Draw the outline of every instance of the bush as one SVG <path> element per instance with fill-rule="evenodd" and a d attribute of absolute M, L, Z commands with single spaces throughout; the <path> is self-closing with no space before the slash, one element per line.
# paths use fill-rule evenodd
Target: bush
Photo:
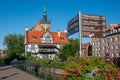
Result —
<path fill-rule="evenodd" d="M 94 79 L 99 80 L 109 80 L 114 78 L 114 79 L 118 78 L 116 79 L 120 79 L 120 68 L 116 68 L 116 66 L 111 62 L 113 61 L 108 62 L 104 62 L 106 61 L 101 57 L 89 57 L 91 58 L 82 57 L 74 59 L 75 58 L 72 57 L 68 58 L 65 64 L 66 64 L 65 67 L 64 80 L 81 80 L 90 79 L 90 80 L 94 78 Z M 86 76 L 87 74 L 92 72 L 92 70 L 94 74 L 93 74 L 90 76 Z"/>
<path fill-rule="evenodd" d="M 51 60 L 51 64 L 50 62 L 51 67 L 64 68 L 64 62 L 60 62 L 59 58 L 57 57 L 56 56 L 52 62 Z"/>

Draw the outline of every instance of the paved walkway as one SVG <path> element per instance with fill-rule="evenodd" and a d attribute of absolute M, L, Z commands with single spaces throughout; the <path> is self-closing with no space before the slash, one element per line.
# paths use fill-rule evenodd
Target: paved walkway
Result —
<path fill-rule="evenodd" d="M 11 66 L 3 66 L 1 67 L 0 68 L 0 80 L 36 80 L 38 79 L 33 76 L 25 72 L 18 69 L 14 68 Z"/>

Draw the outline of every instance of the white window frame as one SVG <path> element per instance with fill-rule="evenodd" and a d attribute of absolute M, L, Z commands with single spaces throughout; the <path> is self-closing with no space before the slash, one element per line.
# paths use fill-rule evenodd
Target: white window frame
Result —
<path fill-rule="evenodd" d="M 106 45 L 108 48 L 109 44 L 109 43 L 107 43 Z"/>
<path fill-rule="evenodd" d="M 96 47 L 96 52 L 98 50 Z"/>
<path fill-rule="evenodd" d="M 100 51 L 101 49 L 99 46 L 98 50 Z"/>
<path fill-rule="evenodd" d="M 114 48 L 113 44 L 111 47 L 112 51 Z"/>
<path fill-rule="evenodd" d="M 116 47 L 116 49 L 119 49 L 119 44 L 117 44 Z"/>
<path fill-rule="evenodd" d="M 118 35 L 117 37 L 116 35 L 116 41 L 120 40 L 119 39 Z"/>
<path fill-rule="evenodd" d="M 111 36 L 111 42 L 113 42 L 113 38 Z"/>
<path fill-rule="evenodd" d="M 105 41 L 103 38 L 102 42 L 104 43 Z"/>

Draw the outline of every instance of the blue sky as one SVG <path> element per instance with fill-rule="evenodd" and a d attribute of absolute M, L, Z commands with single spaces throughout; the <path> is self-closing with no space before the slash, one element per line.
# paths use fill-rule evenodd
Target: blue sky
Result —
<path fill-rule="evenodd" d="M 51 31 L 56 31 L 59 29 L 62 31 L 64 31 L 65 28 L 66 30 L 67 22 L 76 15 L 78 14 L 78 11 L 81 11 L 82 13 L 89 14 L 101 15 L 106 16 L 106 22 L 108 26 L 111 23 L 120 23 L 120 0 L 0 0 L 0 49 L 4 49 L 5 48 L 4 44 L 3 46 L 4 36 L 9 34 L 9 33 L 13 34 L 15 33 L 20 34 L 24 34 L 25 30 L 24 32 L 25 25 L 28 25 L 29 28 L 32 28 L 36 23 L 38 21 L 42 18 L 44 6 L 46 6 L 47 13 L 48 17 L 51 21 L 52 25 L 51 26 Z M 85 42 L 88 41 L 87 39 L 83 41 Z"/>

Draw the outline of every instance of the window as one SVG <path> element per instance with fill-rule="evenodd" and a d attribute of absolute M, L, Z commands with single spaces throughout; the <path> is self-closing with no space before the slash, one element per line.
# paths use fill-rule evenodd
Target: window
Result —
<path fill-rule="evenodd" d="M 116 41 L 120 40 L 119 39 L 118 35 L 116 38 Z"/>
<path fill-rule="evenodd" d="M 115 53 L 112 53 L 112 57 L 115 57 Z"/>
<path fill-rule="evenodd" d="M 111 47 L 112 51 L 114 48 L 113 44 Z"/>
<path fill-rule="evenodd" d="M 61 38 L 61 42 L 64 42 L 64 38 Z"/>
<path fill-rule="evenodd" d="M 111 42 L 113 42 L 113 38 L 111 38 Z"/>
<path fill-rule="evenodd" d="M 120 57 L 120 53 L 117 53 L 117 57 Z"/>
<path fill-rule="evenodd" d="M 108 54 L 108 49 L 106 49 L 106 50 Z"/>
<path fill-rule="evenodd" d="M 117 49 L 119 49 L 119 45 L 117 43 L 116 48 Z"/>
<path fill-rule="evenodd" d="M 100 44 L 100 40 L 99 39 L 98 44 Z"/>
<path fill-rule="evenodd" d="M 34 50 L 35 48 L 35 46 L 33 45 L 31 45 L 31 50 Z"/>
<path fill-rule="evenodd" d="M 93 50 L 94 52 L 94 47 Z"/>
<path fill-rule="evenodd" d="M 105 40 L 109 42 L 109 38 L 108 38 Z"/>
<path fill-rule="evenodd" d="M 104 45 L 103 50 L 105 50 L 105 46 Z"/>
<path fill-rule="evenodd" d="M 97 42 L 95 42 L 95 45 L 97 45 Z"/>
<path fill-rule="evenodd" d="M 98 48 L 99 52 L 101 49 L 102 48 Z"/>
<path fill-rule="evenodd" d="M 118 53 L 118 57 L 120 57 L 120 53 Z"/>
<path fill-rule="evenodd" d="M 97 52 L 97 47 L 96 50 Z"/>
<path fill-rule="evenodd" d="M 32 40 L 35 40 L 33 41 L 37 40 L 37 37 L 32 37 Z"/>
<path fill-rule="evenodd" d="M 107 43 L 106 45 L 108 48 L 109 44 L 109 43 Z"/>
<path fill-rule="evenodd" d="M 104 38 L 103 41 L 102 39 L 103 43 L 105 42 Z"/>
<path fill-rule="evenodd" d="M 113 33 L 117 33 L 117 30 L 113 30 Z"/>
<path fill-rule="evenodd" d="M 102 55 L 100 53 L 96 53 L 98 54 L 96 55 L 100 57 Z"/>

